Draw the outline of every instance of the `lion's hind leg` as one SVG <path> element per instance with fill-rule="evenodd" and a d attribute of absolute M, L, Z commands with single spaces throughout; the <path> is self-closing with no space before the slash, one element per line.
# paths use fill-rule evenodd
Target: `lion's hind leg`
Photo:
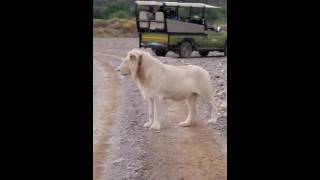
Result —
<path fill-rule="evenodd" d="M 187 127 L 191 125 L 191 122 L 194 118 L 195 120 L 196 112 L 196 100 L 198 96 L 197 94 L 192 94 L 188 100 L 187 99 L 188 112 L 189 110 L 188 115 L 185 121 L 179 123 L 180 126 L 183 127 Z"/>

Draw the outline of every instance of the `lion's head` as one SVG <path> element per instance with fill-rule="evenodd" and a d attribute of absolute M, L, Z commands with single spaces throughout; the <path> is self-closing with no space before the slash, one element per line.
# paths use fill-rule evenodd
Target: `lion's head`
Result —
<path fill-rule="evenodd" d="M 117 71 L 121 71 L 119 72 L 124 76 L 130 75 L 132 77 L 136 77 L 142 60 L 142 55 L 143 57 L 144 52 L 139 50 L 134 49 L 134 50 L 129 51 L 127 55 L 117 69 Z"/>

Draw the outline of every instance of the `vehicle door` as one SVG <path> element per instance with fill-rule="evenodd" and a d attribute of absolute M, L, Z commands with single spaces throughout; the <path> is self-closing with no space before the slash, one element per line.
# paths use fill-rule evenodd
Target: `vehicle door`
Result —
<path fill-rule="evenodd" d="M 211 48 L 217 49 L 224 48 L 225 41 L 226 37 L 226 32 L 223 31 L 217 28 L 212 28 L 214 29 L 208 29 L 204 36 L 204 43 L 206 47 Z"/>

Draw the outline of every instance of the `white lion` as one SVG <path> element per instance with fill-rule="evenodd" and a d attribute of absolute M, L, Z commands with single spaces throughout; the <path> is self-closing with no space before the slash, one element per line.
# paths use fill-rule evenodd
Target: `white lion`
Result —
<path fill-rule="evenodd" d="M 214 99 L 212 92 L 209 73 L 201 67 L 193 65 L 174 66 L 165 64 L 153 57 L 150 53 L 135 49 L 128 52 L 127 56 L 117 69 L 123 76 L 130 75 L 140 90 L 143 96 L 149 103 L 149 121 L 143 125 L 149 128 L 159 130 L 161 126 L 161 101 L 164 99 L 169 99 L 177 101 L 183 100 L 187 100 L 189 112 L 185 121 L 179 123 L 180 126 L 190 126 L 191 122 L 195 117 L 196 112 L 195 105 L 196 99 L 199 95 L 204 96 L 211 106 L 211 118 L 207 123 L 215 123 L 217 120 L 217 105 Z"/>

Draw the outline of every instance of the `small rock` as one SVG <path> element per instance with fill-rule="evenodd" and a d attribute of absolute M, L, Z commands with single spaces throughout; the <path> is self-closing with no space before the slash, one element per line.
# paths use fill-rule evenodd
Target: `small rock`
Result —
<path fill-rule="evenodd" d="M 132 170 L 137 171 L 144 168 L 144 166 L 139 166 L 141 167 L 137 167 Z"/>
<path fill-rule="evenodd" d="M 121 158 L 117 160 L 115 160 L 111 163 L 114 164 L 116 164 L 121 162 L 122 161 L 124 160 Z"/>

